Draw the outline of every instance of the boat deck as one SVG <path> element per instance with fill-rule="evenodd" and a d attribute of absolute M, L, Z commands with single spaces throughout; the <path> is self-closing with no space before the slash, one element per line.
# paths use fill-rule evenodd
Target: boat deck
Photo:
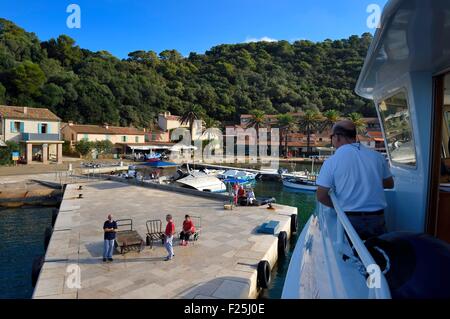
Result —
<path fill-rule="evenodd" d="M 262 259 L 268 260 L 273 267 L 277 257 L 277 237 L 273 235 L 257 234 L 256 227 L 269 220 L 280 220 L 280 229 L 290 234 L 290 215 L 298 213 L 295 207 L 276 205 L 274 212 L 264 207 L 240 207 L 230 211 L 223 209 L 224 201 L 136 186 L 114 181 L 96 181 L 84 184 L 82 191 L 78 191 L 78 184 L 67 185 L 64 197 L 33 297 L 37 299 L 46 298 L 229 298 L 257 298 L 258 292 L 256 287 L 257 263 Z M 146 232 L 145 221 L 151 219 L 161 219 L 165 227 L 165 214 L 173 214 L 177 232 L 179 232 L 185 213 L 202 217 L 202 231 L 198 241 L 185 247 L 179 245 L 178 240 L 174 242 L 175 258 L 169 262 L 162 261 L 167 254 L 161 243 L 155 243 L 152 248 L 146 247 L 141 253 L 131 252 L 124 255 L 115 254 L 113 263 L 102 263 L 103 239 L 102 225 L 108 213 L 112 213 L 115 219 L 131 218 L 135 229 L 144 239 Z M 69 287 L 76 272 L 79 265 L 81 288 Z M 80 193 L 84 194 L 82 199 L 77 198 Z"/>

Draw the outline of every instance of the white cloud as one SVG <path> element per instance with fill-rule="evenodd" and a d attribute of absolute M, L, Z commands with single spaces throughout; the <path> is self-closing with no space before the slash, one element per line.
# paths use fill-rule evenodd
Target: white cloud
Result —
<path fill-rule="evenodd" d="M 246 38 L 245 43 L 258 42 L 277 42 L 278 40 L 265 36 L 264 37 L 258 38 L 253 38 L 247 37 L 247 40 Z"/>

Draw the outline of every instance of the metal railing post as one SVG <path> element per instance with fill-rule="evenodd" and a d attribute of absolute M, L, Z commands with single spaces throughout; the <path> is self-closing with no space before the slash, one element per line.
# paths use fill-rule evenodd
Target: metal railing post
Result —
<path fill-rule="evenodd" d="M 365 245 L 352 225 L 350 221 L 344 211 L 342 210 L 334 193 L 330 191 L 330 196 L 332 200 L 337 216 L 337 223 L 339 225 L 337 229 L 338 242 L 340 239 L 343 243 L 344 232 L 346 233 L 353 246 L 366 270 L 372 265 L 377 265 L 372 256 L 367 249 Z M 384 274 L 380 274 L 380 288 L 369 288 L 369 294 L 374 294 L 377 299 L 390 299 L 391 297 L 390 290 L 386 279 Z"/>

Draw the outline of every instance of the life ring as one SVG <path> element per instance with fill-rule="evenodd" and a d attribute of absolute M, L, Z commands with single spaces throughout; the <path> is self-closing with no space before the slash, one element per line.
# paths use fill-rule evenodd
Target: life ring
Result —
<path fill-rule="evenodd" d="M 259 288 L 267 289 L 269 285 L 271 277 L 271 273 L 269 261 L 263 260 L 258 263 L 257 270 L 257 284 Z"/>
<path fill-rule="evenodd" d="M 44 247 L 46 250 L 48 246 L 50 242 L 50 241 L 53 231 L 53 227 L 47 227 L 45 231 L 44 238 Z"/>
<path fill-rule="evenodd" d="M 288 237 L 286 232 L 285 231 L 281 231 L 278 236 L 278 258 L 282 258 L 286 257 L 287 253 L 287 243 Z"/>
<path fill-rule="evenodd" d="M 297 233 L 298 228 L 297 219 L 297 214 L 292 214 L 291 217 L 291 222 L 290 227 L 291 233 Z"/>
<path fill-rule="evenodd" d="M 44 256 L 40 255 L 42 256 L 38 256 L 33 260 L 31 276 L 32 286 L 34 288 L 36 286 L 39 275 L 41 270 L 44 263 Z"/>

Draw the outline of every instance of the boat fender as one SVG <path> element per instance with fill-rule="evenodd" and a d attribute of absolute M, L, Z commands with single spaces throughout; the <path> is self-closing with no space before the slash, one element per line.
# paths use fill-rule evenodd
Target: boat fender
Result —
<path fill-rule="evenodd" d="M 290 227 L 291 233 L 297 233 L 298 228 L 297 219 L 297 214 L 292 214 L 291 217 L 291 222 Z"/>
<path fill-rule="evenodd" d="M 271 277 L 271 273 L 269 261 L 263 260 L 258 263 L 257 270 L 257 286 L 260 288 L 264 289 L 268 288 L 270 281 Z"/>
<path fill-rule="evenodd" d="M 287 253 L 287 234 L 285 231 L 281 231 L 278 236 L 278 258 L 285 258 Z"/>
<path fill-rule="evenodd" d="M 47 227 L 45 231 L 44 238 L 44 247 L 46 250 L 48 246 L 53 232 L 53 227 Z"/>
<path fill-rule="evenodd" d="M 35 287 L 41 270 L 44 263 L 44 256 L 40 255 L 42 256 L 38 256 L 33 260 L 31 276 L 32 285 L 33 289 Z"/>

